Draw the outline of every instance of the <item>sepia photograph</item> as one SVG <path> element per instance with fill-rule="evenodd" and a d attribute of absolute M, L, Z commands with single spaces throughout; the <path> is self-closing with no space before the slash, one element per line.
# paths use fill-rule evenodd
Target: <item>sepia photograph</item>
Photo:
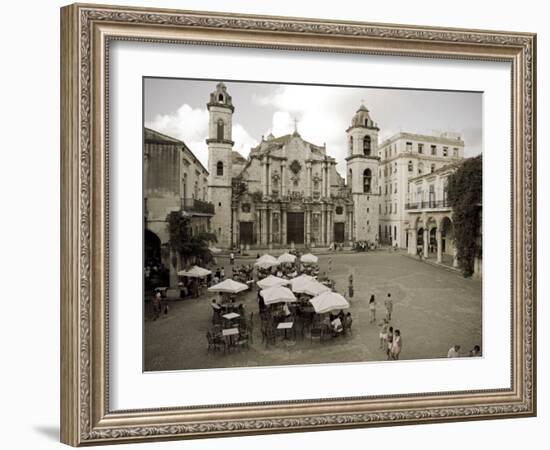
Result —
<path fill-rule="evenodd" d="M 482 217 L 483 92 L 424 90 L 361 86 L 289 84 L 233 80 L 184 79 L 144 77 L 143 84 L 143 368 L 144 372 L 372 362 L 398 364 L 404 360 L 483 357 Z"/>

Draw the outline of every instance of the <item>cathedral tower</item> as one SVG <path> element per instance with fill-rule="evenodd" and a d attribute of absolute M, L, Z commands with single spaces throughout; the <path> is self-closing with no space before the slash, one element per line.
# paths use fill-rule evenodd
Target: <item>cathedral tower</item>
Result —
<path fill-rule="evenodd" d="M 211 221 L 212 231 L 216 234 L 218 241 L 218 246 L 222 248 L 229 248 L 231 244 L 231 219 L 232 211 L 231 207 L 232 187 L 232 151 L 234 143 L 232 139 L 232 117 L 234 110 L 231 98 L 224 83 L 220 82 L 211 94 L 207 106 L 209 113 L 209 130 L 206 142 L 208 146 L 208 168 L 209 172 L 208 189 L 209 201 L 214 205 L 215 213 Z"/>
<path fill-rule="evenodd" d="M 373 242 L 378 238 L 379 200 L 378 175 L 379 166 L 378 147 L 378 135 L 379 129 L 371 118 L 367 108 L 362 104 L 353 117 L 350 127 L 346 130 L 348 150 L 346 159 L 347 163 L 347 183 L 352 192 L 355 213 L 354 234 L 355 240 L 367 240 Z"/>

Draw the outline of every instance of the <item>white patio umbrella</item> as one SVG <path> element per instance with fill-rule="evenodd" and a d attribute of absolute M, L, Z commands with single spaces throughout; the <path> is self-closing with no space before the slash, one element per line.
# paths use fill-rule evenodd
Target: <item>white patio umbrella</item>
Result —
<path fill-rule="evenodd" d="M 330 292 L 330 288 L 321 283 L 316 280 L 311 280 L 303 286 L 303 293 L 305 293 L 312 296 L 316 296 L 321 294 L 325 292 Z"/>
<path fill-rule="evenodd" d="M 278 265 L 279 263 L 276 258 L 268 254 L 265 254 L 259 258 L 254 264 L 254 266 L 260 267 L 265 269 Z"/>
<path fill-rule="evenodd" d="M 296 298 L 290 289 L 282 286 L 276 286 L 270 288 L 261 290 L 260 294 L 263 298 L 266 305 L 283 302 L 292 302 L 296 301 Z"/>
<path fill-rule="evenodd" d="M 298 293 L 304 293 L 303 288 L 311 281 L 315 279 L 313 277 L 306 274 L 303 274 L 293 279 L 289 282 L 291 282 L 291 288 L 293 292 Z"/>
<path fill-rule="evenodd" d="M 209 248 L 209 249 L 212 253 L 217 254 L 223 251 L 221 249 L 214 246 L 212 247 Z"/>
<path fill-rule="evenodd" d="M 216 292 L 234 294 L 244 291 L 248 289 L 248 285 L 229 279 L 223 281 L 207 289 L 211 292 Z"/>
<path fill-rule="evenodd" d="M 211 274 L 212 273 L 211 271 L 195 265 L 190 269 L 186 271 L 187 270 L 180 271 L 178 272 L 178 276 L 183 276 L 195 278 L 203 278 Z"/>
<path fill-rule="evenodd" d="M 303 255 L 300 259 L 301 262 L 304 263 L 317 263 L 318 261 L 318 257 L 310 253 Z"/>
<path fill-rule="evenodd" d="M 343 296 L 336 292 L 328 291 L 314 297 L 310 301 L 316 313 L 326 313 L 331 311 L 345 309 L 349 308 L 349 303 Z"/>
<path fill-rule="evenodd" d="M 296 256 L 289 253 L 284 253 L 278 257 L 277 261 L 282 264 L 285 263 L 291 263 L 295 262 L 296 258 Z"/>
<path fill-rule="evenodd" d="M 271 275 L 269 275 L 269 276 L 257 282 L 257 284 L 260 288 L 265 289 L 277 286 L 283 286 L 287 285 L 291 282 L 290 281 L 282 278 Z"/>

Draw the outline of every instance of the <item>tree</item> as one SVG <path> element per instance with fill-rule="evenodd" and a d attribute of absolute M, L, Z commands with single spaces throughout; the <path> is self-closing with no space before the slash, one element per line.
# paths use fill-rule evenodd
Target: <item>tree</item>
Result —
<path fill-rule="evenodd" d="M 184 261 L 192 261 L 201 264 L 206 264 L 210 262 L 213 257 L 209 247 L 209 243 L 217 241 L 215 234 L 207 232 L 202 232 L 195 235 L 191 235 L 190 219 L 182 215 L 180 211 L 176 211 L 169 214 L 167 219 L 168 223 L 169 239 L 169 245 Z"/>
<path fill-rule="evenodd" d="M 482 183 L 482 155 L 465 160 L 449 178 L 448 189 L 448 199 L 453 211 L 453 224 L 458 263 L 464 277 L 473 275 L 475 258 L 481 256 L 482 246 L 479 237 L 481 225 Z"/>

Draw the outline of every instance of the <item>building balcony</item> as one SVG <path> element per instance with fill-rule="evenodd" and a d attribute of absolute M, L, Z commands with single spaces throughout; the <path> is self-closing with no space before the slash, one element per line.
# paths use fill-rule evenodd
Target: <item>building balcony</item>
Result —
<path fill-rule="evenodd" d="M 440 200 L 422 201 L 410 203 L 405 203 L 405 210 L 415 210 L 420 211 L 420 210 L 443 209 L 450 209 L 451 207 L 449 202 L 446 198 L 445 200 Z"/>
<path fill-rule="evenodd" d="M 181 210 L 190 213 L 197 213 L 201 214 L 214 215 L 214 205 L 209 202 L 197 199 L 191 198 L 181 198 Z"/>

